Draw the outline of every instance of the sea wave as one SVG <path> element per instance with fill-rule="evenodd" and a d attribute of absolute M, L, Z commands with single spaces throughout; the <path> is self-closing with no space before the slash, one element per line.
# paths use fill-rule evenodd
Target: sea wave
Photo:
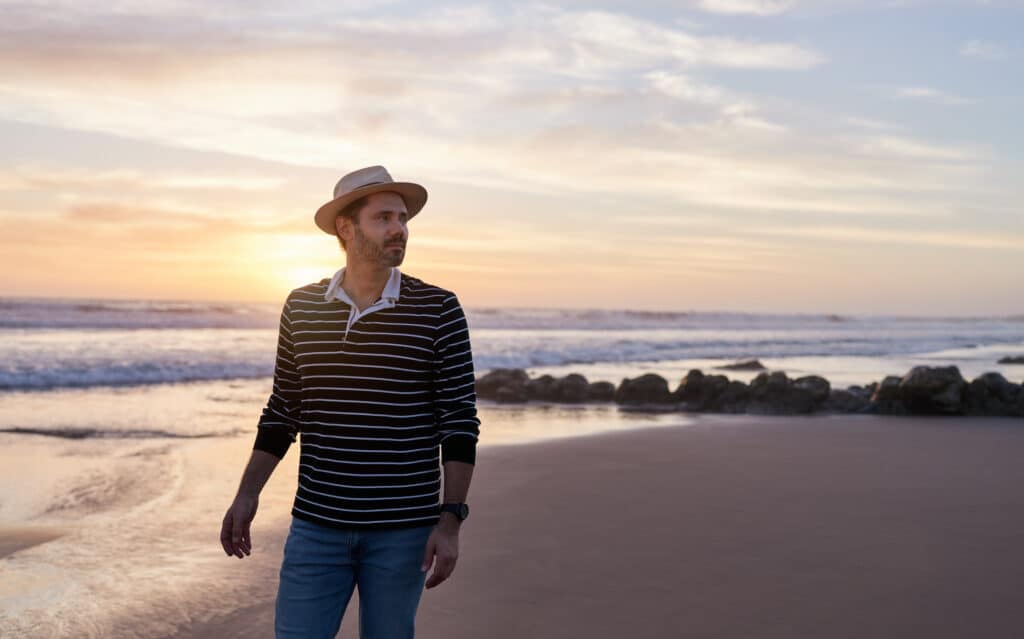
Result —
<path fill-rule="evenodd" d="M 1017 321 L 1002 319 L 933 318 L 922 319 L 800 314 L 717 313 L 672 311 L 583 309 L 466 309 L 477 374 L 501 367 L 531 368 L 582 365 L 638 365 L 699 360 L 727 363 L 738 359 L 823 358 L 891 358 L 938 353 L 955 361 L 996 362 L 1001 356 L 1022 354 L 1024 327 Z M 273 373 L 280 308 L 277 304 L 95 300 L 6 300 L 0 304 L 0 325 L 25 325 L 21 328 L 0 328 L 0 391 L 43 391 L 51 389 L 131 386 L 270 377 Z"/>
<path fill-rule="evenodd" d="M 8 427 L 0 428 L 0 433 L 46 436 L 67 439 L 159 439 L 163 438 L 186 439 L 217 437 L 242 433 L 240 429 L 236 431 L 197 433 L 183 433 L 161 430 L 136 429 L 132 430 L 106 429 L 69 426 L 50 428 L 20 427 Z"/>

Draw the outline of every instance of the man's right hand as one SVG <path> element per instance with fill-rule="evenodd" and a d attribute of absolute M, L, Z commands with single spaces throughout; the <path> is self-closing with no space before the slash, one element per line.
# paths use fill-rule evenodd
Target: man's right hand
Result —
<path fill-rule="evenodd" d="M 228 556 L 234 555 L 239 558 L 251 554 L 251 548 L 250 525 L 256 513 L 258 505 L 258 496 L 251 496 L 238 494 L 223 518 L 220 538 L 223 548 Z"/>

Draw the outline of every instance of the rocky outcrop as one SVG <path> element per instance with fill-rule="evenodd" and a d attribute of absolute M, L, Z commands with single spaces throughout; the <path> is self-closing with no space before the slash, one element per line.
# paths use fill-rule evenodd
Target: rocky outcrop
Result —
<path fill-rule="evenodd" d="M 617 404 L 667 404 L 675 402 L 675 398 L 669 389 L 667 380 L 659 375 L 653 374 L 645 374 L 635 378 L 624 378 L 615 393 L 614 399 Z"/>
<path fill-rule="evenodd" d="M 613 383 L 605 381 L 591 382 L 588 386 L 588 397 L 589 401 L 607 402 L 614 401 L 616 388 Z"/>
<path fill-rule="evenodd" d="M 749 387 L 745 384 L 736 380 L 729 381 L 725 375 L 704 375 L 699 369 L 692 369 L 673 393 L 684 411 L 700 412 L 744 413 L 746 409 L 750 394 Z"/>
<path fill-rule="evenodd" d="M 938 367 L 916 366 L 901 379 L 899 386 L 899 396 L 908 413 L 922 415 L 962 415 L 965 411 L 965 400 L 967 385 L 956 366 Z"/>
<path fill-rule="evenodd" d="M 781 371 L 760 373 L 750 384 L 750 400 L 747 407 L 747 412 L 754 414 L 782 415 L 787 414 L 809 414 L 819 409 L 829 397 L 830 385 L 827 380 L 819 376 L 805 376 L 792 381 Z"/>
<path fill-rule="evenodd" d="M 556 394 L 556 378 L 546 374 L 541 377 L 529 380 L 526 384 L 527 399 L 539 401 L 554 401 Z"/>
<path fill-rule="evenodd" d="M 872 391 L 866 388 L 858 386 L 852 386 L 845 389 L 831 389 L 828 397 L 822 407 L 823 411 L 842 413 L 855 413 L 868 412 L 871 406 L 871 399 Z"/>
<path fill-rule="evenodd" d="M 801 392 L 805 392 L 809 394 L 812 403 L 816 409 L 823 405 L 829 396 L 831 389 L 831 385 L 828 380 L 820 376 L 812 375 L 797 378 L 793 382 L 793 387 Z"/>
<path fill-rule="evenodd" d="M 902 377 L 892 376 L 865 386 L 851 386 L 845 389 L 833 389 L 827 379 L 813 375 L 791 379 L 782 371 L 761 372 L 748 384 L 717 374 L 706 375 L 699 369 L 691 369 L 672 392 L 666 379 L 653 373 L 623 380 L 618 387 L 607 381 L 590 382 L 582 375 L 574 373 L 558 378 L 547 374 L 531 380 L 523 369 L 495 369 L 476 380 L 477 397 L 502 403 L 534 401 L 569 403 L 613 401 L 625 407 L 660 409 L 670 408 L 693 412 L 739 413 L 779 415 L 825 412 L 907 415 L 1024 416 L 1024 389 L 996 372 L 985 373 L 968 384 L 955 366 L 941 367 L 917 366 Z"/>
<path fill-rule="evenodd" d="M 556 378 L 550 375 L 545 375 L 527 382 L 526 387 L 527 395 L 530 400 L 570 403 L 578 403 L 588 401 L 590 397 L 590 385 L 584 376 L 576 373 L 572 373 L 561 378 Z"/>
<path fill-rule="evenodd" d="M 735 414 L 747 412 L 747 407 L 750 400 L 750 388 L 745 384 L 737 380 L 730 380 L 717 399 L 717 405 L 715 409 L 719 412 Z"/>
<path fill-rule="evenodd" d="M 1007 356 L 998 360 L 998 364 L 1024 364 L 1024 356 Z"/>
<path fill-rule="evenodd" d="M 870 412 L 882 414 L 895 415 L 904 415 L 908 412 L 902 401 L 900 393 L 900 384 L 901 378 L 894 376 L 886 376 L 880 384 L 875 385 L 873 393 L 870 401 L 872 406 Z"/>
<path fill-rule="evenodd" d="M 478 398 L 492 400 L 502 403 L 519 403 L 529 401 L 542 401 L 570 403 L 613 401 L 616 390 L 614 384 L 604 381 L 591 383 L 582 375 L 573 372 L 559 379 L 547 374 L 531 380 L 523 369 L 498 368 L 476 379 L 476 393 Z"/>
<path fill-rule="evenodd" d="M 756 359 L 752 359 L 713 367 L 714 369 L 735 370 L 746 370 L 750 371 L 755 370 L 766 370 L 766 367 Z"/>
<path fill-rule="evenodd" d="M 478 398 L 493 400 L 500 403 L 523 402 L 528 400 L 527 385 L 529 379 L 528 374 L 521 369 L 498 368 L 477 379 L 475 385 L 476 394 Z"/>
<path fill-rule="evenodd" d="M 572 373 L 557 380 L 555 391 L 556 401 L 560 401 L 570 403 L 578 403 L 587 401 L 589 398 L 589 382 L 583 375 Z"/>
<path fill-rule="evenodd" d="M 966 413 L 970 415 L 1011 416 L 1024 416 L 1024 393 L 1021 386 L 1010 382 L 998 372 L 989 372 L 978 377 L 968 385 L 966 396 Z"/>

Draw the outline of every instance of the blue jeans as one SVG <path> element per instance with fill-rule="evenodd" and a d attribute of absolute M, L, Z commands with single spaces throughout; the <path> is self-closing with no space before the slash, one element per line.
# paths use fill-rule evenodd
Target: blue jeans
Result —
<path fill-rule="evenodd" d="M 427 573 L 420 571 L 428 538 L 434 527 L 429 525 L 397 529 L 367 529 L 326 527 L 293 516 L 284 548 L 275 611 L 275 632 L 277 638 L 334 639 L 338 633 L 344 613 L 355 587 L 359 589 L 359 639 L 413 639 L 414 621 Z"/>

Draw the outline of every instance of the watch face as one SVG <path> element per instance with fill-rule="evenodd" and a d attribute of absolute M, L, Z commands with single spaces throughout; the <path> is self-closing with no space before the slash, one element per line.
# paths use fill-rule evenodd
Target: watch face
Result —
<path fill-rule="evenodd" d="M 453 513 L 461 521 L 465 519 L 468 515 L 469 510 L 468 505 L 464 504 L 442 504 L 442 512 L 449 511 Z"/>

